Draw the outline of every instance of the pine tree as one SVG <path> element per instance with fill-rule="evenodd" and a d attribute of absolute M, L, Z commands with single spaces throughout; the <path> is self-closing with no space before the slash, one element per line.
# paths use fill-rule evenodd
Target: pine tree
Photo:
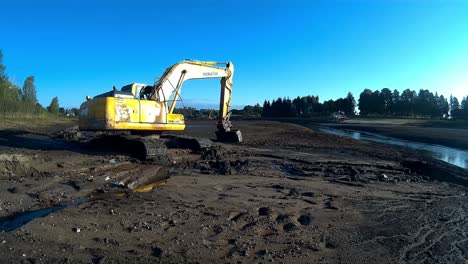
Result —
<path fill-rule="evenodd" d="M 34 76 L 30 76 L 24 81 L 23 90 L 23 100 L 24 102 L 28 102 L 36 104 L 37 103 L 36 92 L 36 88 L 34 84 Z"/>
<path fill-rule="evenodd" d="M 59 107 L 60 109 L 59 104 L 58 97 L 54 97 L 51 102 L 48 108 L 48 111 L 53 114 L 58 114 L 59 112 Z"/>
<path fill-rule="evenodd" d="M 5 91 L 7 88 L 7 77 L 5 73 L 5 68 L 6 68 L 2 63 L 3 55 L 1 49 L 0 52 L 0 99 L 3 99 L 5 96 Z"/>
<path fill-rule="evenodd" d="M 450 98 L 450 106 L 451 110 L 459 109 L 460 108 L 460 104 L 459 103 L 458 98 L 451 95 Z"/>
<path fill-rule="evenodd" d="M 468 96 L 466 97 L 464 97 L 461 102 L 461 108 L 465 110 L 467 110 L 468 106 Z"/>
<path fill-rule="evenodd" d="M 355 99 L 352 93 L 350 92 L 349 91 L 346 97 L 346 105 L 344 110 L 347 115 L 354 115 L 355 111 L 356 103 Z"/>
<path fill-rule="evenodd" d="M 2 64 L 3 56 L 1 49 L 0 52 L 0 83 L 6 82 L 7 78 L 5 71 L 6 67 Z"/>

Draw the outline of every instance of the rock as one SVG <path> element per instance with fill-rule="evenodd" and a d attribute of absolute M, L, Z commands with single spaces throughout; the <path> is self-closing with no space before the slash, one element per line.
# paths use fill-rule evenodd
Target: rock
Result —
<path fill-rule="evenodd" d="M 301 215 L 297 220 L 301 225 L 305 225 L 306 226 L 311 224 L 312 220 L 312 218 L 308 215 Z"/>
<path fill-rule="evenodd" d="M 13 188 L 8 188 L 7 191 L 11 193 L 17 193 L 18 192 L 18 188 L 16 187 L 11 187 Z"/>
<path fill-rule="evenodd" d="M 325 247 L 330 249 L 334 249 L 337 248 L 337 244 L 336 242 L 331 240 L 327 240 L 325 244 Z"/>
<path fill-rule="evenodd" d="M 272 211 L 269 207 L 262 207 L 258 209 L 258 215 L 261 216 L 267 216 L 271 215 Z"/>
<path fill-rule="evenodd" d="M 279 214 L 276 218 L 276 222 L 279 223 L 283 223 L 288 221 L 289 219 L 289 215 L 285 214 Z"/>
<path fill-rule="evenodd" d="M 113 159 L 109 160 L 109 163 L 114 164 L 116 163 L 116 159 Z"/>
<path fill-rule="evenodd" d="M 152 256 L 160 258 L 158 257 L 161 257 L 162 253 L 163 253 L 161 248 L 157 247 L 158 246 L 153 246 L 152 249 Z"/>
<path fill-rule="evenodd" d="M 76 233 L 80 233 L 81 232 L 80 228 L 76 227 L 75 226 L 72 230 Z"/>
<path fill-rule="evenodd" d="M 285 189 L 285 187 L 281 185 L 277 184 L 275 184 L 271 186 L 273 189 L 281 190 Z"/>
<path fill-rule="evenodd" d="M 287 196 L 291 196 L 296 197 L 300 195 L 298 194 L 300 194 L 296 188 L 291 188 L 288 194 L 287 195 Z"/>
<path fill-rule="evenodd" d="M 286 232 L 292 232 L 298 229 L 298 226 L 293 223 L 288 223 L 283 226 L 283 230 Z"/>
<path fill-rule="evenodd" d="M 125 182 L 121 181 L 117 182 L 115 182 L 112 184 L 116 187 L 125 187 L 126 186 Z"/>
<path fill-rule="evenodd" d="M 300 195 L 308 197 L 314 197 L 315 195 L 315 193 L 311 192 L 304 192 Z"/>

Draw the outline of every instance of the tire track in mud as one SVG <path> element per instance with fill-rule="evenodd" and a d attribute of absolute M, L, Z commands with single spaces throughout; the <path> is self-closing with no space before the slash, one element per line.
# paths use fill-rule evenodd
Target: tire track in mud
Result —
<path fill-rule="evenodd" d="M 249 157 L 252 167 L 259 166 L 254 162 L 258 159 L 262 166 L 270 166 L 278 171 L 282 171 L 284 175 L 288 175 L 294 177 L 298 180 L 304 177 L 322 177 L 336 183 L 345 184 L 353 186 L 362 187 L 360 184 L 354 184 L 351 182 L 359 183 L 382 182 L 425 182 L 429 180 L 427 177 L 413 173 L 407 168 L 392 162 L 375 162 L 371 163 L 361 162 L 357 162 L 353 160 L 329 160 L 319 156 L 301 152 L 281 151 L 277 151 L 275 155 L 271 151 L 263 149 L 252 148 Z"/>
<path fill-rule="evenodd" d="M 364 250 L 372 248 L 395 258 L 399 263 L 466 263 L 468 250 L 464 250 L 468 244 L 465 230 L 468 230 L 468 208 L 466 204 L 468 200 L 464 194 L 456 195 L 444 193 L 431 196 L 427 193 L 403 192 L 397 190 L 391 192 L 399 194 L 391 199 L 392 195 L 385 199 L 375 200 L 371 203 L 366 203 L 369 210 L 363 211 L 371 224 L 360 231 L 365 235 L 358 246 Z M 449 188 L 458 188 L 454 186 L 450 186 L 442 192 L 447 192 Z M 365 207 L 364 203 L 357 208 Z M 382 212 L 377 215 L 372 212 Z M 458 189 L 463 193 L 463 189 Z"/>
<path fill-rule="evenodd" d="M 433 262 L 440 261 L 453 262 L 459 260 L 466 261 L 466 256 L 462 254 L 450 254 L 450 258 L 447 258 L 447 254 L 451 252 L 454 248 L 459 249 L 456 244 L 461 243 L 467 240 L 467 238 L 463 231 L 468 227 L 466 216 L 466 212 L 461 208 L 455 210 L 450 214 L 441 219 L 430 218 L 426 216 L 423 222 L 421 223 L 423 227 L 419 229 L 415 235 L 411 239 L 411 243 L 403 248 L 400 259 L 403 261 L 409 261 L 414 263 Z M 434 252 L 440 247 L 449 247 L 448 253 L 446 249 L 444 254 L 440 254 L 443 252 Z"/>

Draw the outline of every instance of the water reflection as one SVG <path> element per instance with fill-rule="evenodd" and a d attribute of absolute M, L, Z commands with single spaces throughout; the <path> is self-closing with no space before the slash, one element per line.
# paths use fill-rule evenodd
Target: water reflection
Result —
<path fill-rule="evenodd" d="M 330 128 L 320 127 L 319 130 L 325 133 L 341 136 L 350 137 L 356 139 L 376 142 L 380 143 L 396 145 L 412 149 L 428 151 L 433 157 L 444 161 L 462 168 L 468 168 L 468 151 L 447 147 L 445 146 L 422 143 L 403 140 L 382 136 L 377 134 L 360 132 L 348 130 L 334 129 Z"/>

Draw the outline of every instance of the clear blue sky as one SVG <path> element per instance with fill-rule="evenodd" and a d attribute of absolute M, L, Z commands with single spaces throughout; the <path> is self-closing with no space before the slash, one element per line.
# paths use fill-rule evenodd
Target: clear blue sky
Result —
<path fill-rule="evenodd" d="M 80 106 L 86 95 L 95 95 L 132 82 L 150 83 L 170 65 L 186 58 L 202 60 L 233 61 L 236 67 L 233 105 L 252 104 L 277 97 L 313 94 L 319 95 L 321 100 L 345 96 L 349 90 L 357 97 L 364 88 L 379 89 L 386 87 L 402 90 L 408 88 L 417 90 L 424 88 L 447 95 L 453 94 L 459 97 L 468 95 L 468 1 L 464 0 L 366 0 L 281 1 L 255 0 L 140 1 L 54 0 L 2 0 L 0 4 L 0 43 L 8 73 L 19 86 L 29 74 L 35 76 L 40 104 L 48 105 L 53 96 L 58 96 L 62 107 Z M 187 81 L 182 96 L 187 104 L 216 105 L 219 97 L 219 80 Z"/>

